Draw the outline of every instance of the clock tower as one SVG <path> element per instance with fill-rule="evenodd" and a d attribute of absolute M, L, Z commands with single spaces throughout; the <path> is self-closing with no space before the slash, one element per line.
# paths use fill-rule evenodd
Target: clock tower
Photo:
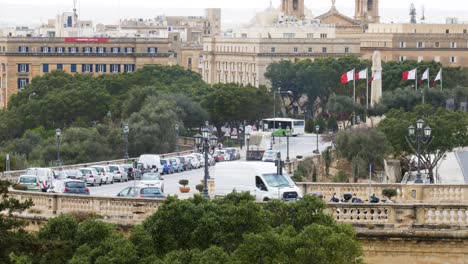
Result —
<path fill-rule="evenodd" d="M 305 11 L 304 13 L 305 8 L 304 4 L 304 0 L 282 0 L 281 8 L 281 12 L 285 13 L 284 14 L 284 15 L 294 17 L 300 20 L 304 19 L 305 15 Z"/>
<path fill-rule="evenodd" d="M 359 21 L 362 25 L 367 25 L 373 23 L 380 23 L 379 8 L 379 0 L 355 0 L 355 20 Z"/>

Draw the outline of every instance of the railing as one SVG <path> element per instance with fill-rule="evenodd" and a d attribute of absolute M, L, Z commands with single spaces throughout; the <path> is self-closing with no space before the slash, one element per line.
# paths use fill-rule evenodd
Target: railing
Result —
<path fill-rule="evenodd" d="M 338 222 L 351 224 L 358 227 L 381 228 L 385 229 L 402 228 L 417 228 L 464 229 L 468 228 L 468 204 L 432 204 L 428 203 L 398 204 L 373 204 L 365 203 L 361 204 L 345 203 L 328 203 L 326 211 Z M 11 190 L 10 196 L 21 201 L 32 200 L 34 204 L 32 208 L 22 214 L 23 217 L 33 217 L 37 216 L 52 217 L 64 213 L 92 213 L 102 217 L 105 221 L 128 225 L 138 224 L 158 210 L 165 200 L 111 197 L 79 196 L 60 194 L 39 193 Z"/>
<path fill-rule="evenodd" d="M 64 170 L 79 169 L 79 168 L 95 166 L 113 164 L 124 164 L 129 162 L 125 159 L 120 159 L 118 160 L 112 160 L 96 162 L 70 165 L 65 165 L 60 167 L 50 167 L 55 170 L 61 169 Z M 27 170 L 19 170 L 17 171 L 9 171 L 0 173 L 0 179 L 12 181 L 16 181 L 19 176 L 24 174 Z M 159 154 L 162 158 L 166 158 L 187 155 L 193 153 L 193 150 L 186 150 L 188 151 L 183 151 L 175 153 Z M 128 160 L 138 160 L 138 158 L 131 158 Z"/>
<path fill-rule="evenodd" d="M 394 200 L 397 203 L 452 203 L 456 204 L 463 203 L 468 203 L 468 185 L 427 185 L 405 184 L 362 184 L 336 183 L 297 183 L 298 187 L 302 190 L 303 194 L 319 193 L 323 195 L 325 201 L 329 201 L 336 192 L 336 197 L 341 199 L 345 193 L 350 193 L 364 200 L 368 198 L 370 195 L 375 194 L 381 198 L 385 198 L 381 195 L 384 189 L 395 189 L 397 194 Z"/>
<path fill-rule="evenodd" d="M 31 216 L 38 215 L 46 217 L 53 217 L 60 214 L 77 212 L 84 213 L 93 213 L 101 217 L 108 222 L 113 222 L 125 225 L 127 224 L 132 225 L 140 223 L 155 212 L 163 202 L 163 200 L 157 199 L 119 198 L 115 197 L 74 196 L 70 195 L 26 192 L 20 191 L 10 191 L 10 196 L 21 201 L 32 200 L 34 204 L 32 208 L 22 214 L 22 216 Z"/>

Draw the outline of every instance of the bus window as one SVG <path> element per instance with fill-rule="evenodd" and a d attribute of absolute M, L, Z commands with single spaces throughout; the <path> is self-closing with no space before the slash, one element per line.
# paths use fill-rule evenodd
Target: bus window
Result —
<path fill-rule="evenodd" d="M 294 121 L 294 126 L 296 127 L 300 127 L 305 126 L 305 121 Z"/>

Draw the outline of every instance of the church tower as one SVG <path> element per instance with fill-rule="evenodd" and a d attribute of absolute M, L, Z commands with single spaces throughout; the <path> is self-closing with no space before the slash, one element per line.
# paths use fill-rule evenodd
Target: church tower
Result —
<path fill-rule="evenodd" d="M 367 25 L 371 23 L 380 23 L 379 8 L 379 0 L 355 0 L 355 20 L 359 21 L 362 25 Z"/>
<path fill-rule="evenodd" d="M 304 19 L 305 15 L 305 11 L 304 0 L 282 0 L 281 8 L 281 12 L 284 13 L 285 16 L 289 16 L 294 17 L 300 20 Z"/>

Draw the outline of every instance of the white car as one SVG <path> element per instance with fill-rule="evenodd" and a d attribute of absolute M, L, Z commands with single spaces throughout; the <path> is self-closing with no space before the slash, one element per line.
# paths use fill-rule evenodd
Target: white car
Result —
<path fill-rule="evenodd" d="M 114 181 L 118 180 L 119 182 L 128 181 L 128 175 L 124 168 L 122 166 L 118 165 L 109 165 L 107 166 L 111 174 L 113 174 L 113 177 Z"/>
<path fill-rule="evenodd" d="M 109 183 L 113 184 L 114 182 L 114 175 L 109 169 L 107 166 L 92 166 L 93 169 L 94 167 L 102 178 L 105 184 L 109 184 Z"/>
<path fill-rule="evenodd" d="M 191 164 L 193 166 L 191 167 L 196 169 L 201 167 L 200 161 L 195 157 L 191 155 L 185 156 L 185 157 Z"/>
<path fill-rule="evenodd" d="M 141 180 L 139 184 L 140 187 L 156 187 L 160 188 L 163 193 L 164 191 L 164 180 L 160 173 L 146 173 L 144 175 L 143 173 Z"/>
<path fill-rule="evenodd" d="M 279 152 L 278 150 L 268 150 L 263 154 L 262 161 L 265 162 L 275 162 L 277 158 L 277 156 Z"/>
<path fill-rule="evenodd" d="M 194 157 L 197 161 L 198 159 L 199 164 L 200 164 L 198 168 L 201 167 L 203 167 L 205 162 L 204 157 L 202 154 L 198 153 L 193 153 L 188 156 L 190 156 Z"/>
<path fill-rule="evenodd" d="M 83 172 L 83 176 L 87 184 L 89 184 L 93 186 L 99 185 L 100 186 L 102 185 L 103 181 L 102 177 L 99 174 L 95 168 L 87 167 L 83 168 L 80 168 L 79 171 Z"/>

